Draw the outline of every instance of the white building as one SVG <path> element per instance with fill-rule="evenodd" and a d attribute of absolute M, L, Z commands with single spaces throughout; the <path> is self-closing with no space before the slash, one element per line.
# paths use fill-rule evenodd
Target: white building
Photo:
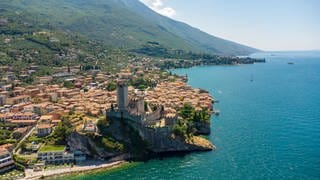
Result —
<path fill-rule="evenodd" d="M 11 169 L 15 167 L 15 164 L 11 156 L 11 155 L 8 150 L 4 149 L 0 149 L 0 173 L 2 173 Z"/>
<path fill-rule="evenodd" d="M 39 137 L 43 137 L 47 136 L 51 134 L 53 128 L 53 124 L 39 124 L 37 127 L 37 136 Z"/>
<path fill-rule="evenodd" d="M 40 149 L 37 154 L 37 158 L 39 161 L 43 161 L 50 164 L 54 164 L 69 163 L 74 161 L 74 154 L 66 151 L 66 147 L 64 146 L 51 146 L 47 145 L 40 148 Z"/>

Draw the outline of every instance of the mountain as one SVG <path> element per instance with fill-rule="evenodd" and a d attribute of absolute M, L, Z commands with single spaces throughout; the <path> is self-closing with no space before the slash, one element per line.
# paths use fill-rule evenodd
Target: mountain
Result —
<path fill-rule="evenodd" d="M 259 51 L 259 50 L 230 41 L 220 38 L 211 35 L 191 26 L 187 24 L 182 22 L 176 21 L 167 17 L 160 15 L 146 7 L 145 5 L 134 0 L 120 0 L 124 4 L 130 9 L 142 16 L 145 17 L 151 21 L 156 22 L 160 28 L 163 28 L 185 40 L 187 42 L 199 48 L 203 51 L 216 54 L 225 55 L 237 55 L 241 54 L 244 55 L 253 53 Z"/>
<path fill-rule="evenodd" d="M 0 0 L 0 18 L 7 18 L 10 27 L 10 23 L 22 23 L 26 26 L 25 31 L 39 31 L 44 29 L 55 30 L 60 30 L 72 33 L 77 33 L 87 38 L 100 41 L 108 45 L 131 50 L 139 49 L 145 46 L 150 42 L 156 43 L 168 49 L 181 50 L 188 52 L 205 53 L 220 55 L 245 55 L 259 51 L 258 50 L 213 36 L 199 30 L 181 22 L 176 21 L 158 14 L 137 0 Z M 0 27 L 1 33 L 5 32 L 1 26 Z"/>

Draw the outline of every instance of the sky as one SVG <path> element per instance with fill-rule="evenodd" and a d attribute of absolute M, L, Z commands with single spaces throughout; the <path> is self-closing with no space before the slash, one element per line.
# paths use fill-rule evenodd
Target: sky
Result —
<path fill-rule="evenodd" d="M 302 50 L 320 50 L 320 0 L 140 0 L 152 9 L 161 14 L 167 16 L 176 20 L 181 21 L 215 36 L 267 51 Z"/>

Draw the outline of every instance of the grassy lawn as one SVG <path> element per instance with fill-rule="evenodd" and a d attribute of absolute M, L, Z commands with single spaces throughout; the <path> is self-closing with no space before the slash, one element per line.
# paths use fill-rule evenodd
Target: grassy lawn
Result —
<path fill-rule="evenodd" d="M 65 148 L 65 146 L 57 145 L 46 145 L 42 146 L 39 150 L 39 152 L 43 152 L 56 151 L 63 151 Z"/>

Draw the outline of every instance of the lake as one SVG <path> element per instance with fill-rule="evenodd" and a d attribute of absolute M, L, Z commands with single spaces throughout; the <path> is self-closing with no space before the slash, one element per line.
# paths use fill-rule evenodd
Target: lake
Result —
<path fill-rule="evenodd" d="M 209 90 L 214 97 L 220 101 L 215 108 L 221 111 L 218 117 L 212 116 L 212 132 L 209 138 L 217 147 L 216 151 L 208 152 L 193 153 L 180 157 L 151 160 L 145 163 L 139 163 L 121 169 L 94 174 L 78 176 L 73 176 L 74 179 L 320 179 L 320 53 L 308 52 L 277 52 L 273 53 L 261 53 L 252 55 L 252 57 L 266 58 L 267 62 L 262 64 L 231 66 L 217 66 L 195 67 L 188 69 L 177 69 L 172 72 L 179 74 L 187 74 L 189 78 L 189 85 Z M 291 66 L 288 62 L 292 62 Z"/>

